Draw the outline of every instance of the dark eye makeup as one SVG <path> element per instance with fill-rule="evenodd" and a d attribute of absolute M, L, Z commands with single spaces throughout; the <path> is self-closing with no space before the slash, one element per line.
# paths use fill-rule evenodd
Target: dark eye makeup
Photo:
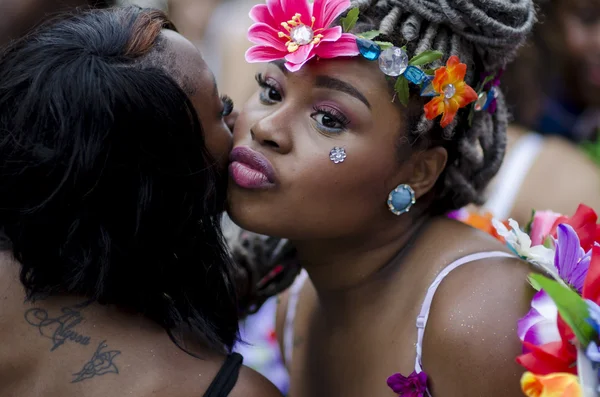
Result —
<path fill-rule="evenodd" d="M 221 96 L 221 98 L 223 105 L 223 109 L 221 112 L 221 117 L 225 117 L 230 115 L 232 112 L 234 108 L 234 104 L 232 99 L 226 95 Z"/>

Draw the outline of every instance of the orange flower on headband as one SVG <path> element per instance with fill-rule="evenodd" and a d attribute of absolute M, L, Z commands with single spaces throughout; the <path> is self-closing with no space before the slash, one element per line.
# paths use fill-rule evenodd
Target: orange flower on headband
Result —
<path fill-rule="evenodd" d="M 449 125 L 454 119 L 459 109 L 477 100 L 477 94 L 464 80 L 467 68 L 466 64 L 460 63 L 458 56 L 451 56 L 447 62 L 446 67 L 441 67 L 436 70 L 434 79 L 432 83 L 434 89 L 439 95 L 425 105 L 425 115 L 427 119 L 432 120 L 441 114 L 442 118 L 440 124 L 443 128 Z"/>

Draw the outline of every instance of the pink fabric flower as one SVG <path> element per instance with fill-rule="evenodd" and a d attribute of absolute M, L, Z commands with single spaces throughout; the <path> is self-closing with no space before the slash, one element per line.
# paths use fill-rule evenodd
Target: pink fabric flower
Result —
<path fill-rule="evenodd" d="M 563 215 L 550 211 L 536 211 L 531 225 L 531 230 L 530 234 L 533 246 L 539 245 L 543 244 L 546 237 L 550 236 L 552 232 L 553 227 L 557 219 Z"/>
<path fill-rule="evenodd" d="M 387 380 L 387 384 L 394 392 L 403 397 L 424 397 L 427 393 L 427 376 L 425 372 L 416 373 L 414 370 L 413 373 L 407 377 L 397 373 L 391 376 Z"/>
<path fill-rule="evenodd" d="M 249 29 L 248 38 L 255 45 L 246 52 L 246 60 L 251 63 L 258 62 L 269 62 L 284 59 L 286 68 L 293 72 L 299 70 L 303 65 L 314 57 L 328 58 L 358 56 L 359 52 L 354 34 L 342 33 L 341 26 L 330 27 L 337 17 L 350 7 L 350 0 L 315 0 L 312 5 L 306 0 L 267 0 L 267 4 L 260 4 L 253 7 L 249 15 L 255 23 Z"/>
<path fill-rule="evenodd" d="M 557 342 L 561 340 L 557 324 L 558 309 L 555 303 L 545 291 L 539 290 L 534 297 L 531 303 L 531 308 L 527 315 L 519 320 L 517 329 L 520 340 L 538 346 L 553 342 Z M 522 353 L 529 353 L 528 349 L 524 347 Z"/>

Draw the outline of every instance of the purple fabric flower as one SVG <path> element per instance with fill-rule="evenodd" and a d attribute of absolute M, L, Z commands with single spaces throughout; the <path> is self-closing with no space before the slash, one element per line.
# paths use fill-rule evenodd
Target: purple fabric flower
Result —
<path fill-rule="evenodd" d="M 464 208 L 460 208 L 460 209 L 455 210 L 448 213 L 447 216 L 448 218 L 456 220 L 461 221 L 468 219 L 469 215 L 468 211 Z"/>
<path fill-rule="evenodd" d="M 600 362 L 600 349 L 597 344 L 593 341 L 591 342 L 590 342 L 587 349 L 586 350 L 586 355 L 590 361 L 591 361 L 597 366 Z"/>
<path fill-rule="evenodd" d="M 586 321 L 593 327 L 597 333 L 600 333 L 600 306 L 594 302 L 590 300 L 586 299 L 586 301 L 588 308 L 589 313 L 589 317 Z"/>
<path fill-rule="evenodd" d="M 558 237 L 556 244 L 555 259 L 555 265 L 561 278 L 569 285 L 575 289 L 581 295 L 584 282 L 589 266 L 591 259 L 591 250 L 586 254 L 581 247 L 579 238 L 576 232 L 571 226 L 564 224 L 560 224 L 557 229 Z"/>
<path fill-rule="evenodd" d="M 416 373 L 414 370 L 413 373 L 407 377 L 397 373 L 391 376 L 387 380 L 387 384 L 394 392 L 403 397 L 424 397 L 427 392 L 427 376 L 425 372 Z"/>
<path fill-rule="evenodd" d="M 527 315 L 522 318 L 518 321 L 517 332 L 520 340 L 538 346 L 561 340 L 557 324 L 558 309 L 555 303 L 545 291 L 541 290 L 533 297 L 531 304 L 531 308 Z M 523 353 L 527 353 L 529 350 L 523 347 Z"/>

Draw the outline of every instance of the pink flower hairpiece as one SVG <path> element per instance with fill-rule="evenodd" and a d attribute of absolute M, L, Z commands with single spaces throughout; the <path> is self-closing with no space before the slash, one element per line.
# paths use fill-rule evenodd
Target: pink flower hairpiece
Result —
<path fill-rule="evenodd" d="M 292 72 L 297 71 L 307 62 L 315 57 L 325 58 L 350 57 L 360 55 L 354 34 L 343 33 L 341 26 L 329 27 L 340 15 L 350 7 L 350 0 L 315 0 L 312 5 L 306 0 L 267 0 L 266 4 L 260 4 L 253 7 L 249 15 L 255 23 L 251 27 L 248 34 L 249 40 L 256 45 L 249 49 L 246 53 L 246 61 L 251 62 L 268 62 L 285 59 L 285 67 Z"/>

